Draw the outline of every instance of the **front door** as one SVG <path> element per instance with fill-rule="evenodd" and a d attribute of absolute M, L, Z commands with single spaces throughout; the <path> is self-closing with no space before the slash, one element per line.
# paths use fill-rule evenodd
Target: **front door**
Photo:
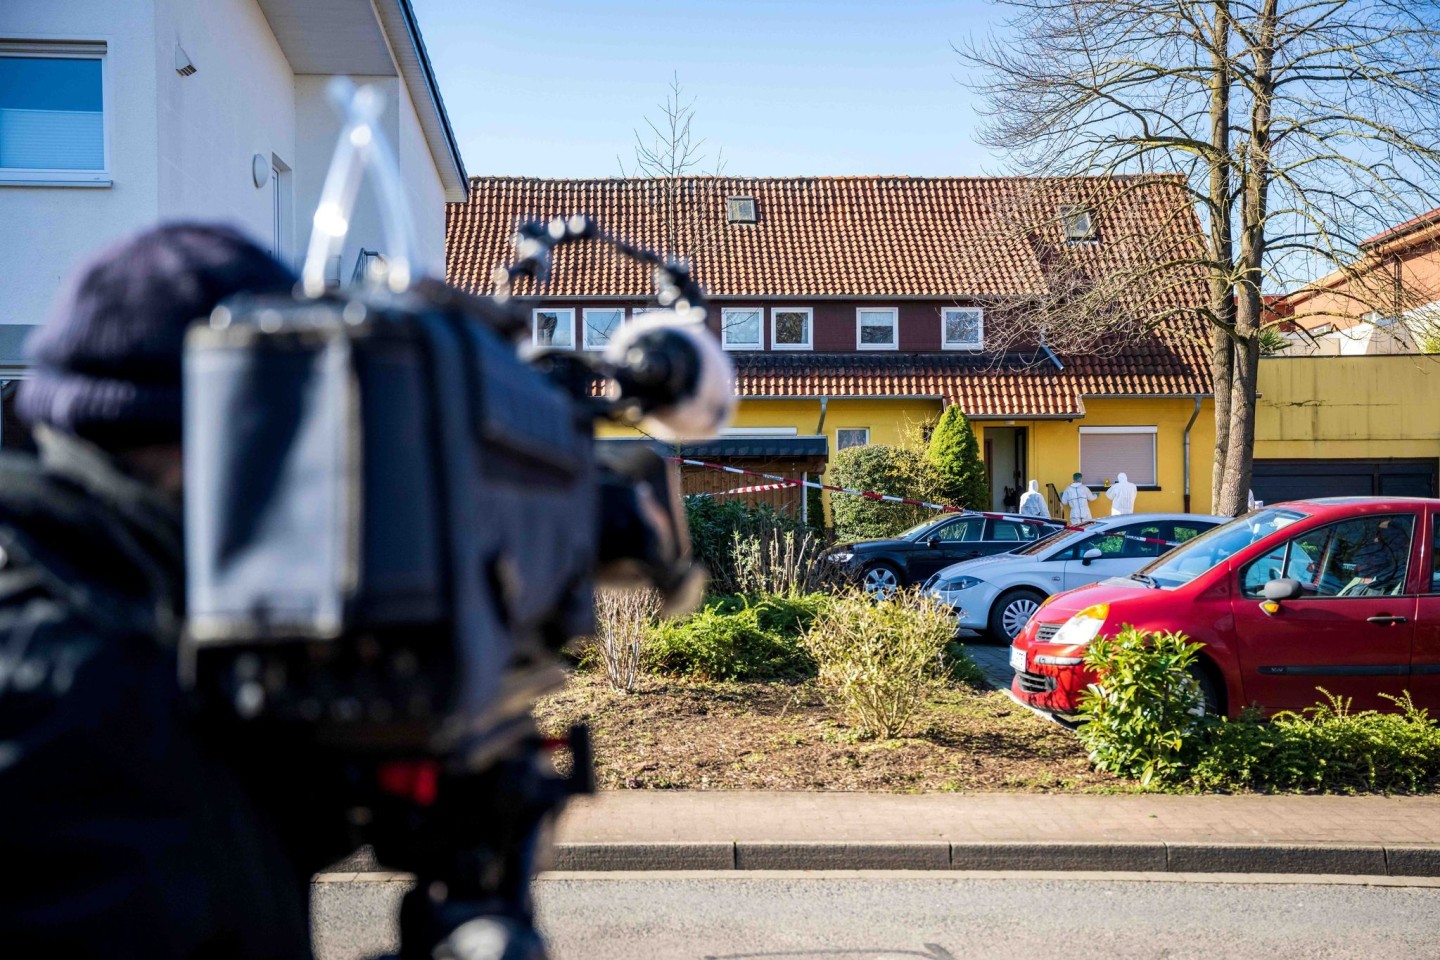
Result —
<path fill-rule="evenodd" d="M 1328 693 L 1353 700 L 1352 710 L 1394 708 L 1381 694 L 1399 696 L 1408 687 L 1418 596 L 1409 584 L 1417 516 L 1405 514 L 1348 520 L 1305 531 L 1243 566 L 1231 608 L 1246 700 L 1257 703 L 1268 713 L 1312 707 Z M 1301 582 L 1302 598 L 1280 602 L 1278 611 L 1268 614 L 1261 606 L 1265 583 L 1284 578 Z"/>

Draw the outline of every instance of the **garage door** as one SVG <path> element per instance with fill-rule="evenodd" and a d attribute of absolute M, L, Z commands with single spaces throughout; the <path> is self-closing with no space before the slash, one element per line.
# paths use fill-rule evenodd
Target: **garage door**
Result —
<path fill-rule="evenodd" d="M 1297 499 L 1334 496 L 1372 495 L 1435 497 L 1437 489 L 1437 461 L 1433 459 L 1400 459 L 1368 460 L 1354 459 L 1298 460 L 1256 459 L 1252 488 L 1256 498 L 1268 504 Z"/>

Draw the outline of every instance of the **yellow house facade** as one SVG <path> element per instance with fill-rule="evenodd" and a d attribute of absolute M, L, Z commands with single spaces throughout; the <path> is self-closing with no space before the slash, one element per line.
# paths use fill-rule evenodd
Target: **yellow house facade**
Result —
<path fill-rule="evenodd" d="M 1084 416 L 1073 418 L 1037 418 L 972 419 L 972 425 L 983 452 L 989 446 L 988 464 L 992 477 L 992 501 L 983 508 L 1002 511 L 1005 479 L 995 475 L 1007 466 L 1023 466 L 1021 480 L 1038 479 L 1042 490 L 1064 488 L 1081 468 L 1083 428 L 1154 428 L 1155 483 L 1142 486 L 1137 498 L 1138 512 L 1208 512 L 1211 494 L 1211 467 L 1215 434 L 1213 401 L 1202 397 L 1130 399 L 1096 398 L 1086 400 Z M 869 443 L 902 446 L 916 442 L 921 425 L 936 420 L 945 407 L 941 398 L 811 398 L 807 399 L 744 399 L 739 405 L 731 433 L 738 436 L 791 430 L 796 437 L 824 436 L 831 451 L 839 450 L 842 433 L 866 431 Z M 995 448 L 1018 445 L 1023 447 L 1018 458 L 1005 459 Z M 1102 495 L 1091 508 L 1096 516 L 1109 515 L 1109 503 Z M 1099 492 L 1115 476 L 1087 477 Z M 615 427 L 601 431 L 607 436 L 635 436 L 634 432 Z"/>

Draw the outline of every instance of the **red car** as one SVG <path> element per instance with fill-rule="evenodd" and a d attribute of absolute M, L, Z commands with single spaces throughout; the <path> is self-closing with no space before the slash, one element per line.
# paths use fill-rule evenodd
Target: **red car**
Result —
<path fill-rule="evenodd" d="M 1081 693 L 1096 679 L 1081 663 L 1093 637 L 1113 635 L 1127 625 L 1149 631 L 1176 631 L 1202 643 L 1198 676 L 1210 711 L 1234 716 L 1252 702 L 1268 713 L 1312 707 L 1321 697 L 1316 687 L 1353 699 L 1353 709 L 1394 709 L 1382 695 L 1409 692 L 1417 705 L 1440 713 L 1440 499 L 1354 497 L 1292 502 L 1262 509 L 1205 532 L 1134 573 L 1053 596 L 1033 616 L 1012 645 L 1013 693 L 1024 703 L 1053 713 L 1075 714 Z"/>

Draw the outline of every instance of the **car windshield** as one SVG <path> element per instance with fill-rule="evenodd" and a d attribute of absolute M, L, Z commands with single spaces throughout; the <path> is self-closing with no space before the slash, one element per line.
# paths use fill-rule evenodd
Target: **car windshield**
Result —
<path fill-rule="evenodd" d="M 943 517 L 938 519 L 934 518 L 928 519 L 917 524 L 897 535 L 895 539 L 908 540 L 915 540 L 919 538 L 923 532 L 933 527 L 947 517 Z"/>
<path fill-rule="evenodd" d="M 1211 529 L 1168 552 L 1137 572 L 1150 577 L 1159 588 L 1172 589 L 1184 585 L 1246 547 L 1286 527 L 1308 515 L 1293 509 L 1270 508 L 1246 515 Z"/>
<path fill-rule="evenodd" d="M 1098 521 L 1089 521 L 1078 525 L 1061 529 L 1013 551 L 1014 555 L 1035 555 L 1084 535 L 1092 528 L 1097 525 Z"/>

